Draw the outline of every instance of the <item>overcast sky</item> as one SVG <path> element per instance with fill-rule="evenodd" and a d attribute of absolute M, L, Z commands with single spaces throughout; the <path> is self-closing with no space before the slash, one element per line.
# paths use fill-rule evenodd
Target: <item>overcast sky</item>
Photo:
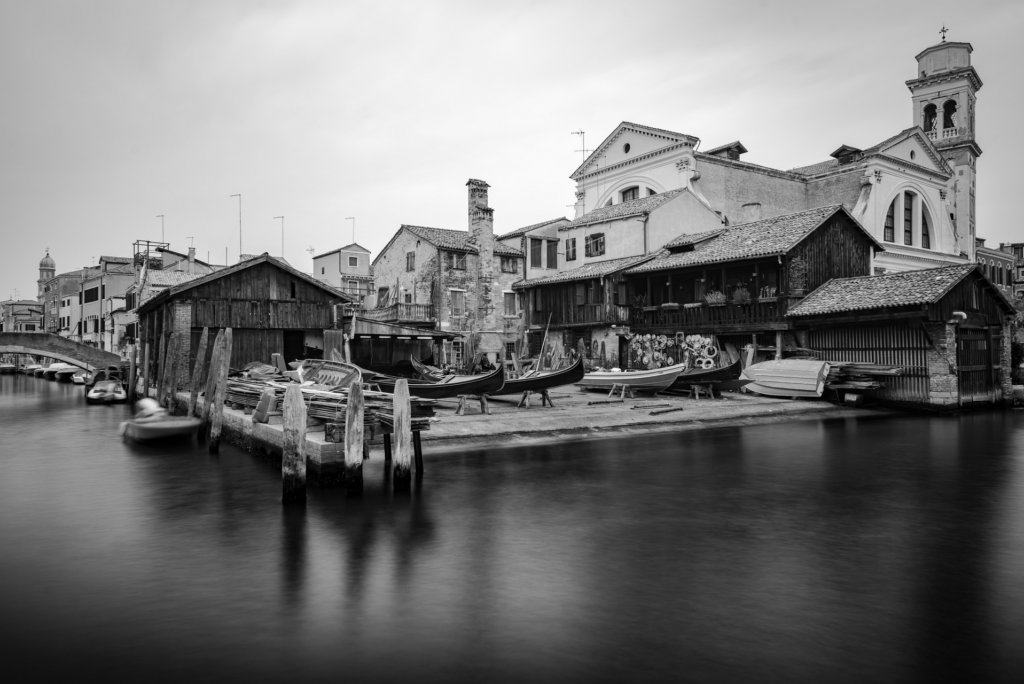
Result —
<path fill-rule="evenodd" d="M 1013 204 L 1019 194 L 1020 125 L 1013 123 L 1024 109 L 1019 44 L 1024 24 L 1020 1 L 964 2 L 666 1 L 387 2 L 207 0 L 0 0 L 0 228 L 0 298 L 35 298 L 38 263 L 48 247 L 60 273 L 93 264 L 100 255 L 131 256 L 135 240 L 165 240 L 182 253 L 193 243 L 200 259 L 233 264 L 241 252 L 282 254 L 295 266 L 308 272 L 315 254 L 355 241 L 377 254 L 402 223 L 465 230 L 467 178 L 487 180 L 497 233 L 572 213 L 574 186 L 568 177 L 582 160 L 581 135 L 593 149 L 623 120 L 695 135 L 705 150 L 738 139 L 747 147 L 746 161 L 783 169 L 822 161 L 842 143 L 866 148 L 913 124 L 907 80 L 915 76 L 915 54 L 938 41 L 944 23 L 948 40 L 970 42 L 983 85 L 978 102 L 978 232 L 992 246 L 1024 238 Z"/>

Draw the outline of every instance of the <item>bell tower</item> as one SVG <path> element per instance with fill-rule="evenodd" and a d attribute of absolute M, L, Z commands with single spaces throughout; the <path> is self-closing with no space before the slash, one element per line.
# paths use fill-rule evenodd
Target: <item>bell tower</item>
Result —
<path fill-rule="evenodd" d="M 946 203 L 961 249 L 970 260 L 974 261 L 976 162 L 982 152 L 975 139 L 975 110 L 977 95 L 983 83 L 971 63 L 972 45 L 965 42 L 946 42 L 944 27 L 941 42 L 924 50 L 917 55 L 917 77 L 905 82 L 912 94 L 914 124 L 921 128 L 953 170 L 953 177 L 946 192 Z"/>
<path fill-rule="evenodd" d="M 44 290 L 46 283 L 55 276 L 55 263 L 51 256 L 47 247 L 45 256 L 39 261 L 39 277 L 37 280 L 37 300 L 43 303 L 45 291 Z"/>

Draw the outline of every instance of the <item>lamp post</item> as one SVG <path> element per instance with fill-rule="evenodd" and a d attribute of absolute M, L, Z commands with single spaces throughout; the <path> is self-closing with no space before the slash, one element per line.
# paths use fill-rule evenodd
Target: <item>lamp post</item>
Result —
<path fill-rule="evenodd" d="M 161 242 L 165 242 L 164 231 L 164 221 L 165 215 L 163 214 L 159 214 L 161 215 L 156 215 L 156 218 L 160 218 L 161 220 Z"/>
<path fill-rule="evenodd" d="M 281 223 L 281 258 L 284 259 L 284 215 L 280 216 L 276 216 L 272 218 L 276 219 L 280 219 Z"/>
<path fill-rule="evenodd" d="M 242 195 L 239 193 L 230 195 L 230 197 L 238 197 L 239 219 L 239 260 L 241 260 L 242 250 Z"/>

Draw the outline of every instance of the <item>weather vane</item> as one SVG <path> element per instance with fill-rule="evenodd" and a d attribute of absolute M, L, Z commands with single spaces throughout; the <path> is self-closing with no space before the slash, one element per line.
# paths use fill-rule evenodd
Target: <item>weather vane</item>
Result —
<path fill-rule="evenodd" d="M 948 30 L 943 24 L 943 27 L 939 31 L 942 37 L 942 42 L 946 41 L 946 34 Z"/>

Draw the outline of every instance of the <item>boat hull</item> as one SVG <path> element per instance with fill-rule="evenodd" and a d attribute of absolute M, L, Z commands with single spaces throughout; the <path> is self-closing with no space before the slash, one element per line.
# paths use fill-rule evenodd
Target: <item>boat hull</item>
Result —
<path fill-rule="evenodd" d="M 694 384 L 713 382 L 721 382 L 740 379 L 742 369 L 740 360 L 738 360 L 731 365 L 724 367 L 705 369 L 691 368 L 681 373 L 671 385 L 672 390 L 678 389 L 687 390 Z"/>
<path fill-rule="evenodd" d="M 430 399 L 452 398 L 461 395 L 500 394 L 505 383 L 504 370 L 499 367 L 487 375 L 467 376 L 466 379 L 435 383 L 407 378 L 410 395 Z M 382 391 L 393 393 L 395 385 L 399 378 L 377 374 L 367 381 L 376 384 Z"/>
<path fill-rule="evenodd" d="M 676 364 L 667 367 L 643 371 L 597 371 L 585 374 L 584 378 L 574 384 L 584 389 L 594 389 L 609 390 L 615 385 L 626 385 L 635 390 L 647 392 L 659 392 L 670 387 L 685 368 L 685 364 Z"/>
<path fill-rule="evenodd" d="M 152 421 L 142 421 L 134 419 L 125 421 L 121 425 L 121 433 L 124 438 L 142 442 L 176 439 L 190 438 L 195 436 L 201 424 L 201 419 L 194 417 L 173 417 Z"/>
<path fill-rule="evenodd" d="M 515 379 L 506 379 L 503 387 L 500 391 L 490 393 L 496 395 L 508 395 L 520 393 L 527 391 L 540 391 L 565 385 L 575 384 L 584 378 L 585 372 L 582 356 L 575 363 L 567 368 L 548 372 L 541 372 L 534 375 Z"/>

